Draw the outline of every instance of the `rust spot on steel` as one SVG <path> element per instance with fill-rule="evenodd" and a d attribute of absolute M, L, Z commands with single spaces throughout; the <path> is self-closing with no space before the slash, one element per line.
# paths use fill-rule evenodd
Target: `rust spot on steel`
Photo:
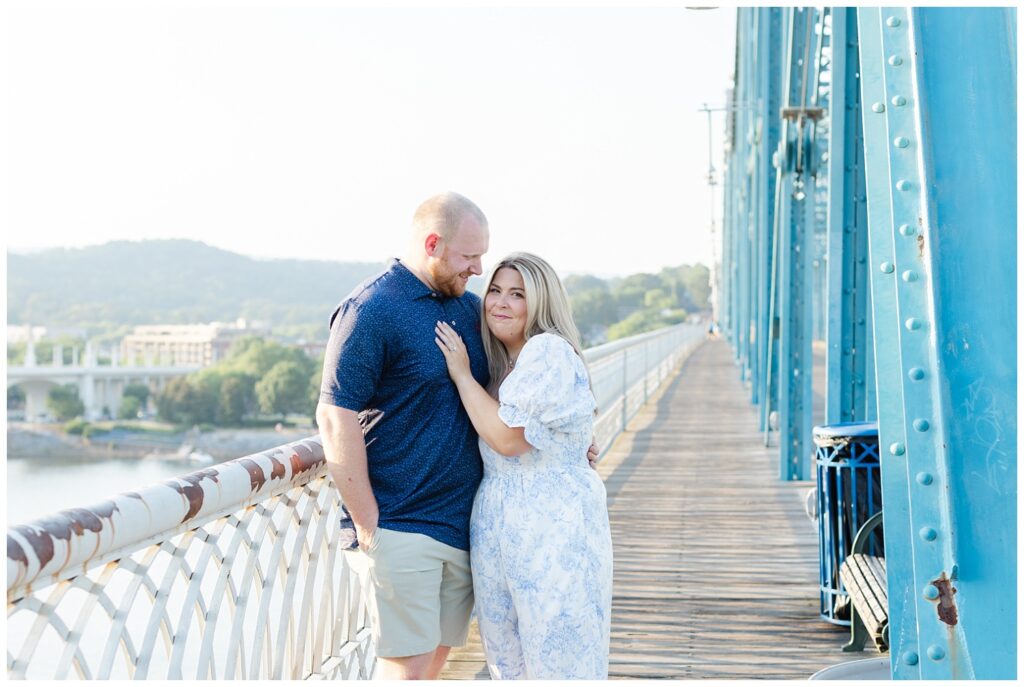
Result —
<path fill-rule="evenodd" d="M 271 479 L 279 479 L 285 477 L 286 473 L 285 465 L 280 461 L 275 458 L 271 457 L 272 466 Z"/>
<path fill-rule="evenodd" d="M 164 483 L 186 498 L 189 504 L 189 509 L 181 522 L 185 522 L 195 516 L 201 508 L 204 500 L 204 493 L 202 487 L 198 485 L 202 480 L 208 478 L 215 482 L 219 482 L 217 470 L 207 469 L 179 477 L 174 480 L 169 480 Z M 181 482 L 185 482 L 184 486 Z"/>
<path fill-rule="evenodd" d="M 939 595 L 936 600 L 938 617 L 940 621 L 950 626 L 955 626 L 958 621 L 958 617 L 956 605 L 953 597 L 958 591 L 953 587 L 951 580 L 947 577 L 945 572 L 942 572 L 938 579 L 932 580 L 931 584 L 935 586 L 939 591 Z"/>
<path fill-rule="evenodd" d="M 19 543 L 8 536 L 7 539 L 7 558 L 21 563 L 28 567 L 28 562 L 27 555 Z"/>
<path fill-rule="evenodd" d="M 44 566 L 52 560 L 54 553 L 53 537 L 46 533 L 41 533 L 31 526 L 18 526 L 13 528 L 28 541 L 36 555 L 40 563 L 40 567 Z"/>
<path fill-rule="evenodd" d="M 104 527 L 103 520 L 109 520 L 114 512 L 119 510 L 113 501 L 106 501 L 89 509 L 81 508 L 66 509 L 40 519 L 30 525 L 23 525 L 15 528 L 31 545 L 42 567 L 48 564 L 54 557 L 54 539 L 70 540 L 73 535 L 82 535 L 86 530 L 99 533 Z"/>
<path fill-rule="evenodd" d="M 315 458 L 312 452 L 308 447 L 302 446 L 295 446 L 296 452 L 292 455 L 290 459 L 293 477 L 309 470 L 316 468 L 323 462 L 323 458 Z M 300 453 L 305 453 L 305 455 L 300 455 Z"/>
<path fill-rule="evenodd" d="M 242 458 L 237 461 L 248 473 L 250 481 L 250 490 L 254 492 L 263 486 L 266 481 L 266 476 L 262 468 L 254 461 L 248 458 Z"/>

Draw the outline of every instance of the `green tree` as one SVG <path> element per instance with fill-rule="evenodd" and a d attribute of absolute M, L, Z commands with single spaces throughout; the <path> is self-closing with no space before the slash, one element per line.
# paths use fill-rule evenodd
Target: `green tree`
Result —
<path fill-rule="evenodd" d="M 623 318 L 627 317 L 634 312 L 643 308 L 647 292 L 647 288 L 636 284 L 629 284 L 620 287 L 613 292 L 616 301 L 618 318 Z"/>
<path fill-rule="evenodd" d="M 676 300 L 676 306 L 691 310 L 705 310 L 709 307 L 708 300 L 710 296 L 710 272 L 704 265 L 698 264 L 692 266 L 686 265 L 670 268 L 665 268 L 659 275 L 665 283 L 669 285 L 672 293 Z"/>
<path fill-rule="evenodd" d="M 7 348 L 7 358 L 8 366 L 19 366 L 24 364 L 26 349 L 26 344 L 23 342 L 12 343 L 8 341 Z"/>
<path fill-rule="evenodd" d="M 64 426 L 65 433 L 72 435 L 82 435 L 86 428 L 90 426 L 89 422 L 80 418 L 68 421 Z"/>
<path fill-rule="evenodd" d="M 603 340 L 607 327 L 618 320 L 618 307 L 615 299 L 607 289 L 590 289 L 571 297 L 571 303 L 574 320 L 580 332 L 584 347 L 588 347 Z"/>
<path fill-rule="evenodd" d="M 159 416 L 167 421 L 184 424 L 208 423 L 222 425 L 240 425 L 245 418 L 265 408 L 267 413 L 307 412 L 310 377 L 320 366 L 299 348 L 264 340 L 258 337 L 247 337 L 235 342 L 225 360 L 168 385 L 156 399 Z M 262 383 L 262 396 L 258 394 L 257 383 Z M 301 373 L 302 383 L 295 382 Z"/>
<path fill-rule="evenodd" d="M 122 397 L 135 397 L 139 402 L 139 407 L 144 408 L 150 396 L 150 390 L 148 386 L 143 384 L 127 384 L 122 393 Z"/>
<path fill-rule="evenodd" d="M 7 406 L 8 410 L 24 409 L 25 405 L 26 398 L 23 389 L 18 385 L 14 385 L 7 388 Z"/>
<path fill-rule="evenodd" d="M 224 360 L 231 360 L 242 356 L 252 347 L 263 342 L 262 338 L 257 336 L 250 335 L 241 337 L 235 340 L 230 347 Z"/>
<path fill-rule="evenodd" d="M 123 395 L 121 403 L 118 412 L 118 419 L 136 419 L 142 407 L 142 403 L 137 396 L 129 395 Z"/>
<path fill-rule="evenodd" d="M 50 389 L 47 396 L 46 406 L 59 421 L 67 421 L 85 414 L 85 407 L 79 397 L 78 388 L 74 385 L 58 386 Z"/>
<path fill-rule="evenodd" d="M 181 424 L 192 425 L 202 423 L 214 423 L 216 413 L 217 397 L 211 393 L 210 385 L 192 383 L 188 378 L 178 378 L 171 381 L 157 397 L 156 402 L 159 416 L 166 421 Z"/>
<path fill-rule="evenodd" d="M 310 403 L 310 407 L 315 413 L 315 408 L 319 401 L 323 374 L 321 369 L 317 369 L 310 377 L 309 382 L 309 386 L 308 399 Z"/>
<path fill-rule="evenodd" d="M 171 379 L 167 384 L 157 395 L 155 399 L 158 417 L 166 422 L 179 423 L 180 408 L 190 390 L 191 386 L 186 378 Z"/>
<path fill-rule="evenodd" d="M 53 360 L 53 342 L 45 340 L 42 340 L 34 343 L 35 357 L 38 364 L 51 364 Z"/>
<path fill-rule="evenodd" d="M 295 363 L 304 369 L 312 371 L 314 363 L 301 349 L 254 337 L 247 337 L 233 346 L 227 359 L 215 368 L 221 373 L 236 372 L 247 374 L 257 379 L 263 378 L 277 363 L 288 361 Z"/>
<path fill-rule="evenodd" d="M 279 414 L 283 416 L 290 412 L 307 412 L 309 381 L 310 377 L 307 369 L 295 361 L 280 361 L 265 376 L 256 383 L 255 389 L 261 411 L 268 414 Z"/>
<path fill-rule="evenodd" d="M 644 302 L 645 308 L 650 309 L 655 309 L 660 310 L 670 308 L 677 304 L 670 294 L 666 293 L 663 289 L 658 288 L 646 291 Z"/>
<path fill-rule="evenodd" d="M 657 275 L 646 273 L 637 273 L 627 277 L 619 284 L 618 288 L 623 291 L 636 289 L 645 292 L 649 290 L 661 287 L 663 283 L 662 279 Z"/>
<path fill-rule="evenodd" d="M 616 321 L 617 307 L 615 299 L 607 290 L 592 289 L 578 294 L 571 299 L 571 303 L 574 319 L 578 327 L 582 330 L 596 325 L 605 326 Z"/>
<path fill-rule="evenodd" d="M 220 381 L 218 398 L 217 421 L 218 425 L 240 425 L 243 418 L 256 410 L 255 377 L 242 373 L 228 373 Z"/>
<path fill-rule="evenodd" d="M 649 310 L 641 310 L 633 313 L 621 321 L 609 327 L 607 335 L 610 342 L 612 341 L 652 330 L 657 328 L 658 318 L 654 312 Z"/>
<path fill-rule="evenodd" d="M 680 309 L 670 311 L 666 314 L 662 309 L 647 309 L 635 312 L 628 317 L 608 328 L 608 340 L 611 341 L 677 324 L 684 321 L 686 317 L 686 311 Z"/>
<path fill-rule="evenodd" d="M 326 352 L 322 352 L 313 363 L 312 371 L 309 381 L 309 407 L 310 419 L 313 425 L 316 425 L 315 413 L 319 401 L 323 375 L 323 366 Z"/>
<path fill-rule="evenodd" d="M 706 266 L 698 264 L 692 267 L 684 279 L 684 283 L 693 303 L 694 308 L 700 310 L 705 310 L 709 308 L 709 301 L 711 289 L 710 284 L 710 271 Z"/>

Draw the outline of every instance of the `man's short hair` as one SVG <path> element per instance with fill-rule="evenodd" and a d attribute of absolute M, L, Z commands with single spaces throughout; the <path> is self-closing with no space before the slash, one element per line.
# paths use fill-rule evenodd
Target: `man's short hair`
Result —
<path fill-rule="evenodd" d="M 488 228 L 487 219 L 478 206 L 466 197 L 454 192 L 447 192 L 433 196 L 422 203 L 417 209 L 414 215 L 413 224 L 414 230 L 419 234 L 424 235 L 435 233 L 445 240 L 450 239 L 457 229 L 462 220 L 468 215 L 474 217 L 484 229 Z"/>

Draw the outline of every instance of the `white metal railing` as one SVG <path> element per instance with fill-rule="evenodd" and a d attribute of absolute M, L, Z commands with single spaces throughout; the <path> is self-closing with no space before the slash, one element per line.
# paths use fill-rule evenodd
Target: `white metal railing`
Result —
<path fill-rule="evenodd" d="M 698 325 L 682 324 L 612 342 L 588 349 L 584 352 L 597 402 L 599 415 L 595 423 L 595 436 L 598 444 L 604 452 L 647 400 L 649 396 L 672 371 L 704 338 L 705 329 Z"/>
<path fill-rule="evenodd" d="M 312 437 L 118 496 L 88 509 L 70 509 L 8 530 L 8 678 L 296 679 L 312 677 L 356 679 L 368 677 L 375 659 L 356 580 L 337 548 L 339 495 L 327 477 L 320 437 Z"/>
<path fill-rule="evenodd" d="M 320 438 L 315 436 L 117 496 L 89 508 L 71 508 L 7 530 L 7 666 L 9 679 L 81 678 L 86 679 L 366 679 L 372 674 L 375 658 L 358 582 L 337 546 L 340 497 L 328 478 Z M 605 450 L 656 387 L 702 339 L 702 327 L 681 325 L 585 350 L 600 413 L 594 429 L 598 442 Z"/>

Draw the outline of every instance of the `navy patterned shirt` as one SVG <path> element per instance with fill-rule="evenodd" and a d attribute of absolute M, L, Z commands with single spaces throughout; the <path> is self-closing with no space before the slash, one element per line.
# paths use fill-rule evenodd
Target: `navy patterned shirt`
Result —
<path fill-rule="evenodd" d="M 331 315 L 331 331 L 324 362 L 320 402 L 358 412 L 366 444 L 369 479 L 380 510 L 379 526 L 393 530 L 423 534 L 448 545 L 469 551 L 469 519 L 474 497 L 483 474 L 477 436 L 462 405 L 456 388 L 448 374 L 444 357 L 435 342 L 435 322 L 445 321 L 460 334 L 468 349 L 473 377 L 484 386 L 488 380 L 488 367 L 480 335 L 480 298 L 469 292 L 457 298 L 435 293 L 397 259 L 382 273 L 366 280 L 342 301 Z M 342 547 L 357 547 L 355 528 L 347 510 L 342 509 Z"/>

